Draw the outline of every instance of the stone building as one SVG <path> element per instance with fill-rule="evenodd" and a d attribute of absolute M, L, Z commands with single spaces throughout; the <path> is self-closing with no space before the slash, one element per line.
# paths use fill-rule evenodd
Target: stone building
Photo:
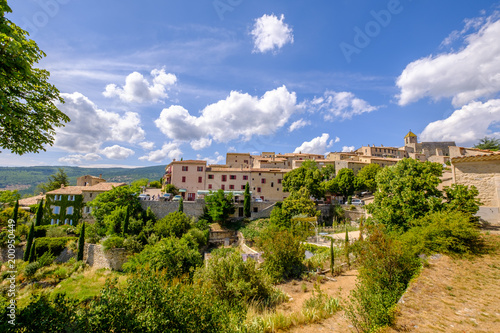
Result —
<path fill-rule="evenodd" d="M 451 159 L 453 179 L 454 183 L 466 185 L 473 185 L 479 190 L 479 198 L 482 204 L 478 213 L 483 220 L 496 225 L 500 225 L 500 152 L 493 152 L 489 151 L 485 154 L 472 156 L 473 155 L 454 157 Z"/>

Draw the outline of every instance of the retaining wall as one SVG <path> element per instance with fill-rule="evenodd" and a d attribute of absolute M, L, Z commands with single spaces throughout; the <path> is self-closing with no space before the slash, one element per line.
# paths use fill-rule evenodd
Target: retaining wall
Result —
<path fill-rule="evenodd" d="M 127 260 L 127 253 L 125 249 L 111 249 L 107 251 L 104 251 L 102 246 L 100 245 L 86 243 L 84 249 L 84 256 L 83 260 L 90 266 L 97 269 L 103 268 L 115 270 L 121 270 L 123 265 Z"/>

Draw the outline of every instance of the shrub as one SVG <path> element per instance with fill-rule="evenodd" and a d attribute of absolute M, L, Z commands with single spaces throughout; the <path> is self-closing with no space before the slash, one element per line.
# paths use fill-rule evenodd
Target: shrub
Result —
<path fill-rule="evenodd" d="M 423 253 L 428 254 L 432 253 L 459 254 L 473 253 L 481 251 L 482 247 L 482 242 L 479 230 L 476 226 L 470 219 L 470 214 L 465 213 L 458 211 L 453 212 L 445 211 L 429 214 L 419 219 L 412 222 L 413 227 L 402 236 L 403 241 L 406 242 L 415 254 L 419 254 Z"/>
<path fill-rule="evenodd" d="M 209 234 L 209 230 L 207 230 L 203 231 L 196 228 L 191 228 L 187 233 L 182 236 L 182 239 L 185 239 L 189 243 L 191 248 L 196 248 L 200 249 L 208 244 Z"/>
<path fill-rule="evenodd" d="M 123 242 L 123 246 L 128 252 L 133 253 L 137 253 L 141 252 L 144 248 L 144 245 L 139 241 L 139 237 L 137 236 L 128 236 Z"/>
<path fill-rule="evenodd" d="M 105 251 L 116 248 L 123 248 L 124 246 L 124 238 L 119 236 L 110 236 L 102 242 L 103 248 Z"/>
<path fill-rule="evenodd" d="M 51 252 L 55 257 L 59 256 L 66 246 L 68 242 L 72 241 L 76 241 L 77 237 L 44 237 L 36 239 L 36 256 L 39 257 L 46 252 Z"/>
<path fill-rule="evenodd" d="M 46 232 L 46 237 L 66 237 L 67 235 L 66 231 L 63 228 L 59 227 L 51 227 L 53 228 L 48 228 Z"/>
<path fill-rule="evenodd" d="M 244 262 L 240 253 L 234 252 L 228 255 L 215 252 L 203 268 L 198 269 L 196 273 L 196 278 L 209 285 L 218 298 L 232 303 L 256 301 L 262 304 L 269 304 L 273 291 L 269 277 L 265 276 L 262 272 L 257 269 L 256 261 L 250 259 Z"/>
<path fill-rule="evenodd" d="M 391 324 L 394 318 L 393 308 L 406 289 L 409 282 L 420 267 L 420 262 L 403 243 L 387 235 L 381 229 L 373 228 L 369 231 L 370 235 L 367 240 L 358 243 L 357 251 L 360 266 L 356 289 L 351 292 L 348 303 L 345 310 L 347 315 L 358 332 L 369 332 Z"/>
<path fill-rule="evenodd" d="M 142 252 L 133 256 L 123 265 L 123 269 L 128 272 L 133 272 L 142 266 L 148 265 L 151 269 L 156 270 L 166 269 L 166 275 L 172 278 L 181 276 L 185 274 L 192 274 L 195 268 L 202 265 L 203 262 L 201 254 L 196 249 L 190 248 L 188 243 L 185 239 L 166 238 L 153 245 L 147 245 Z"/>
<path fill-rule="evenodd" d="M 68 272 L 67 268 L 63 267 L 60 267 L 52 273 L 53 276 L 58 279 L 63 280 L 61 279 L 66 279 L 68 276 Z"/>
<path fill-rule="evenodd" d="M 26 266 L 24 270 L 25 275 L 29 278 L 33 277 L 34 275 L 41 266 L 39 262 L 33 262 L 26 265 Z"/>
<path fill-rule="evenodd" d="M 42 267 L 52 264 L 56 257 L 49 251 L 47 251 L 37 259 L 37 261 L 40 265 Z"/>
<path fill-rule="evenodd" d="M 34 236 L 35 238 L 46 237 L 47 233 L 47 230 L 54 227 L 55 226 L 49 225 L 43 225 L 41 226 L 35 226 L 35 231 Z"/>
<path fill-rule="evenodd" d="M 305 268 L 302 262 L 304 258 L 304 251 L 299 237 L 293 235 L 289 232 L 285 231 L 280 231 L 278 232 L 271 232 L 263 236 L 259 241 L 259 247 L 264 250 L 263 256 L 265 260 L 263 266 L 264 271 L 275 281 L 280 281 L 285 279 L 301 277 L 300 276 Z"/>
<path fill-rule="evenodd" d="M 190 223 L 190 219 L 185 213 L 181 212 L 174 212 L 167 215 L 156 223 L 154 229 L 156 234 L 162 237 L 171 237 L 171 236 L 179 238 L 189 230 L 191 226 Z"/>

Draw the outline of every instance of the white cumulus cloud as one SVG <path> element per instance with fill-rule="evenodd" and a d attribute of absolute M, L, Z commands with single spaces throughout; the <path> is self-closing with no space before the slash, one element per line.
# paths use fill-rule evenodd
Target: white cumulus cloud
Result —
<path fill-rule="evenodd" d="M 139 114 L 128 112 L 122 115 L 100 109 L 91 101 L 81 93 L 76 92 L 71 94 L 64 93 L 60 95 L 65 99 L 65 103 L 58 105 L 60 110 L 70 117 L 71 121 L 64 127 L 56 130 L 55 146 L 71 152 L 84 153 L 98 153 L 101 145 L 107 141 L 119 141 L 131 143 L 137 142 L 143 140 L 145 135 L 144 131 L 141 127 Z"/>
<path fill-rule="evenodd" d="M 170 142 L 164 144 L 161 149 L 149 152 L 149 153 L 139 158 L 141 160 L 146 160 L 152 162 L 158 162 L 156 163 L 162 162 L 167 159 L 171 160 L 176 159 L 180 159 L 183 153 L 180 149 L 179 143 L 175 142 Z"/>
<path fill-rule="evenodd" d="M 150 150 L 154 149 L 155 146 L 154 142 L 146 141 L 142 142 L 140 142 L 139 145 L 145 150 Z"/>
<path fill-rule="evenodd" d="M 438 55 L 425 57 L 408 64 L 397 80 L 397 85 L 400 89 L 400 93 L 397 97 L 399 105 L 406 105 L 425 97 L 429 97 L 435 100 L 443 98 L 451 98 L 454 106 L 459 107 L 480 98 L 490 98 L 500 91 L 500 45 L 499 41 L 500 31 L 500 21 L 490 16 L 477 32 L 468 35 L 465 39 L 465 46 L 456 52 L 443 53 Z M 467 24 L 465 29 L 482 24 L 482 20 L 474 20 Z M 455 32 L 445 40 L 443 44 L 448 44 L 461 33 Z"/>
<path fill-rule="evenodd" d="M 126 159 L 131 156 L 135 154 L 136 153 L 132 150 L 128 148 L 122 147 L 118 145 L 112 145 L 114 146 L 107 147 L 101 150 L 101 153 L 110 159 L 114 159 L 121 160 Z"/>
<path fill-rule="evenodd" d="M 207 161 L 207 164 L 210 165 L 221 164 L 225 159 L 225 157 L 218 152 L 215 152 L 215 156 L 213 157 L 203 157 L 199 154 L 197 155 L 197 159 L 199 160 L 203 160 Z"/>
<path fill-rule="evenodd" d="M 199 116 L 193 116 L 183 106 L 175 105 L 163 109 L 159 117 L 155 122 L 156 126 L 169 138 L 176 141 L 191 141 L 192 148 L 201 149 L 210 146 L 213 140 L 220 142 L 227 142 L 238 139 L 249 141 L 254 135 L 271 135 L 286 124 L 291 116 L 298 111 L 295 93 L 291 93 L 283 86 L 267 92 L 260 98 L 232 90 L 227 98 L 205 107 Z"/>
<path fill-rule="evenodd" d="M 492 133 L 491 128 L 497 128 L 500 123 L 500 99 L 494 99 L 484 103 L 480 102 L 472 102 L 453 112 L 451 116 L 446 119 L 433 122 L 427 125 L 420 135 L 421 141 L 454 141 L 459 144 L 468 145 L 472 145 L 478 142 L 478 140 L 487 136 L 500 136 L 500 131 Z"/>
<path fill-rule="evenodd" d="M 64 163 L 73 164 L 77 165 L 82 163 L 84 161 L 96 161 L 101 159 L 103 158 L 99 155 L 94 153 L 89 153 L 84 155 L 82 154 L 74 154 L 59 158 L 58 161 Z"/>
<path fill-rule="evenodd" d="M 158 102 L 158 100 L 168 98 L 167 91 L 177 82 L 177 78 L 174 74 L 166 73 L 164 69 L 155 69 L 150 72 L 152 79 L 152 84 L 141 74 L 137 72 L 134 72 L 128 75 L 125 81 L 125 85 L 121 88 L 114 84 L 108 84 L 102 94 L 106 97 L 119 97 L 122 101 L 138 103 Z"/>
<path fill-rule="evenodd" d="M 289 132 L 292 132 L 298 129 L 302 128 L 311 124 L 311 122 L 303 119 L 299 119 L 291 124 L 289 128 Z"/>
<path fill-rule="evenodd" d="M 355 151 L 355 147 L 353 146 L 343 146 L 342 148 L 342 152 L 351 152 Z"/>
<path fill-rule="evenodd" d="M 315 111 L 322 112 L 325 120 L 329 121 L 350 119 L 355 116 L 374 111 L 380 108 L 379 106 L 373 106 L 364 100 L 358 98 L 351 92 L 344 92 L 326 91 L 322 97 L 318 97 L 306 104 L 309 108 Z"/>
<path fill-rule="evenodd" d="M 330 138 L 329 134 L 324 133 L 319 137 L 314 138 L 310 141 L 302 143 L 303 144 L 295 149 L 294 153 L 302 153 L 321 154 L 325 154 L 330 147 L 334 144 L 333 140 L 329 140 Z"/>
<path fill-rule="evenodd" d="M 286 43 L 293 43 L 293 31 L 284 21 L 284 15 L 282 14 L 280 18 L 273 14 L 269 15 L 265 15 L 255 20 L 254 28 L 251 32 L 254 42 L 254 52 L 265 53 L 269 51 L 275 52 L 283 47 Z"/>

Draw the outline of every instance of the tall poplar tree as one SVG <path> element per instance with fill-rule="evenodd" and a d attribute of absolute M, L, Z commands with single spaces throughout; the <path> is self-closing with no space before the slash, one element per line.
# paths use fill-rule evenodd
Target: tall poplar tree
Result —
<path fill-rule="evenodd" d="M 33 242 L 35 231 L 34 227 L 35 227 L 34 223 L 32 223 L 28 234 L 26 246 L 24 253 L 23 258 L 24 261 L 28 261 L 29 259 L 31 249 Z"/>
<path fill-rule="evenodd" d="M 244 210 L 244 216 L 248 218 L 249 217 L 251 216 L 251 208 L 250 206 L 251 202 L 251 198 L 249 188 L 249 183 L 247 182 L 245 186 L 244 199 L 244 206 L 243 204 Z"/>
<path fill-rule="evenodd" d="M 83 222 L 83 223 L 79 238 L 78 245 L 77 261 L 82 261 L 83 259 L 84 252 L 85 234 L 85 222 Z"/>

